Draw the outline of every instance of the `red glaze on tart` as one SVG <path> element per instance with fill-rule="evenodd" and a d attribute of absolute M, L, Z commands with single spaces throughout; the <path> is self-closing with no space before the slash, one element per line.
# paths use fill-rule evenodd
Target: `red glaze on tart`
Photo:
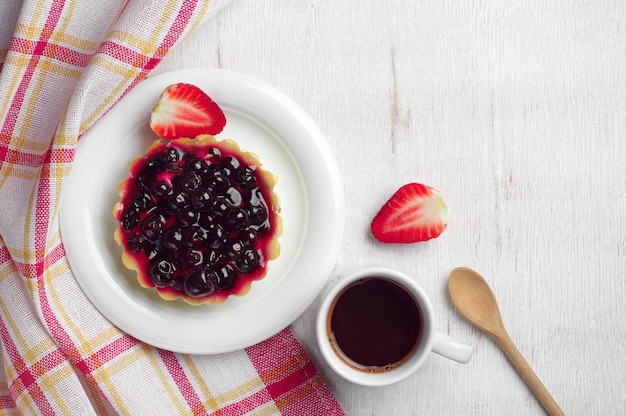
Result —
<path fill-rule="evenodd" d="M 271 173 L 263 169 L 257 155 L 241 150 L 236 142 L 229 140 L 218 140 L 212 135 L 201 135 L 193 139 L 181 138 L 170 141 L 157 140 L 148 149 L 144 156 L 133 161 L 129 169 L 129 177 L 121 181 L 118 191 L 120 198 L 113 211 L 120 225 L 115 232 L 115 240 L 123 249 L 122 259 L 125 266 L 135 271 L 140 285 L 146 288 L 155 288 L 164 300 L 182 299 L 192 305 L 223 303 L 231 295 L 241 296 L 249 291 L 252 283 L 265 277 L 269 262 L 280 254 L 280 246 L 277 239 L 282 233 L 282 223 L 279 213 L 278 199 L 274 192 L 275 178 Z"/>

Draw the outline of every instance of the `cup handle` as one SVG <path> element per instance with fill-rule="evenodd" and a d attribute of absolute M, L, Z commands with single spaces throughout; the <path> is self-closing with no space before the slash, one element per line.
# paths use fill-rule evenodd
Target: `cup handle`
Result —
<path fill-rule="evenodd" d="M 447 358 L 464 364 L 469 362 L 472 356 L 473 348 L 471 345 L 464 343 L 448 335 L 436 331 L 434 343 L 433 342 L 432 351 Z"/>

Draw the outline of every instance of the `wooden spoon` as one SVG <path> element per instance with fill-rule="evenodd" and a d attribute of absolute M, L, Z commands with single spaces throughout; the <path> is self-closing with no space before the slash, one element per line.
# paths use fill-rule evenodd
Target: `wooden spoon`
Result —
<path fill-rule="evenodd" d="M 563 412 L 511 340 L 503 324 L 496 299 L 488 284 L 480 274 L 468 268 L 461 267 L 453 270 L 450 275 L 448 283 L 448 289 L 452 301 L 459 311 L 466 319 L 489 335 L 503 350 L 539 401 L 549 415 L 563 415 Z"/>

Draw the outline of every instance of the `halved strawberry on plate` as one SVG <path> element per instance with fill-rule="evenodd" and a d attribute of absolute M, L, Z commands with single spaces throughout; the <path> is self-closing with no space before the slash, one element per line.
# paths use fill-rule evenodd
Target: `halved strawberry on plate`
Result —
<path fill-rule="evenodd" d="M 150 126 L 154 133 L 163 139 L 170 140 L 181 138 L 193 138 L 202 134 L 216 135 L 222 131 L 226 123 L 226 118 L 221 108 L 202 90 L 193 84 L 181 83 L 176 83 L 165 88 L 152 110 L 150 118 Z"/>
<path fill-rule="evenodd" d="M 443 201 L 441 192 L 432 187 L 417 183 L 409 183 L 397 190 L 388 201 L 384 204 L 371 223 L 371 232 L 378 241 L 386 243 L 411 243 L 428 240 L 439 236 L 447 228 L 447 208 Z"/>

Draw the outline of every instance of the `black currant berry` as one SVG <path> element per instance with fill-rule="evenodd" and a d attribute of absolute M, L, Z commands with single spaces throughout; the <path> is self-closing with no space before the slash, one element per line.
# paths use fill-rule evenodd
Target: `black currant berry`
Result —
<path fill-rule="evenodd" d="M 216 283 L 215 285 L 216 278 L 209 276 L 214 273 L 203 269 L 199 269 L 188 275 L 184 282 L 184 292 L 191 297 L 201 297 L 206 296 L 214 292 L 216 288 Z"/>
<path fill-rule="evenodd" d="M 164 258 L 156 257 L 151 264 L 149 275 L 152 282 L 158 287 L 164 287 L 168 286 L 171 281 L 176 270 L 174 263 L 168 258 Z"/>
<path fill-rule="evenodd" d="M 190 205 L 190 199 L 191 199 L 187 193 L 181 190 L 176 190 L 170 195 L 166 198 L 165 205 L 167 210 L 173 213 L 177 212 Z"/>
<path fill-rule="evenodd" d="M 202 252 L 198 250 L 190 249 L 184 249 L 180 255 L 179 260 L 181 266 L 183 270 L 187 270 L 195 268 L 203 264 L 204 260 L 204 256 Z"/>
<path fill-rule="evenodd" d="M 201 246 L 205 244 L 207 240 L 208 234 L 206 230 L 198 226 L 190 226 L 183 230 L 183 242 L 187 247 L 192 248 L 196 248 Z"/>
<path fill-rule="evenodd" d="M 152 203 L 151 199 L 149 195 L 145 193 L 139 193 L 131 200 L 130 207 L 134 210 L 141 213 L 146 211 L 152 207 Z"/>
<path fill-rule="evenodd" d="M 234 173 L 234 183 L 238 186 L 245 189 L 253 189 L 256 185 L 256 177 L 253 169 L 247 166 L 240 166 Z"/>
<path fill-rule="evenodd" d="M 217 289 L 223 290 L 231 288 L 234 284 L 237 277 L 237 273 L 230 264 L 226 264 L 216 269 L 218 270 L 211 276 L 215 277 Z"/>
<path fill-rule="evenodd" d="M 162 245 L 164 249 L 172 253 L 178 252 L 183 246 L 182 242 L 183 236 L 181 229 L 175 228 L 168 228 L 163 234 L 162 240 Z"/>
<path fill-rule="evenodd" d="M 212 193 L 207 189 L 205 190 L 200 190 L 192 195 L 191 200 L 191 204 L 194 208 L 200 210 L 209 207 L 212 201 Z"/>
<path fill-rule="evenodd" d="M 207 172 L 208 168 L 206 162 L 199 158 L 194 156 L 187 159 L 184 168 L 185 173 L 190 174 L 196 174 L 200 176 Z"/>
<path fill-rule="evenodd" d="M 136 189 L 140 192 L 151 193 L 151 189 L 155 178 L 153 175 L 143 172 L 138 175 L 135 179 L 135 185 Z"/>
<path fill-rule="evenodd" d="M 177 225 L 183 228 L 193 225 L 195 225 L 198 220 L 199 214 L 197 211 L 190 207 L 183 209 L 178 213 L 177 219 Z"/>
<path fill-rule="evenodd" d="M 140 227 L 143 234 L 149 241 L 155 241 L 159 239 L 162 232 L 163 225 L 165 222 L 165 218 L 161 215 L 157 213 L 152 213 L 142 220 Z"/>
<path fill-rule="evenodd" d="M 151 188 L 152 194 L 158 198 L 162 198 L 171 195 L 173 191 L 171 184 L 165 181 L 161 180 L 155 180 L 153 183 Z"/>
<path fill-rule="evenodd" d="M 129 231 L 136 227 L 139 223 L 139 219 L 140 219 L 138 211 L 132 209 L 128 209 L 122 216 L 121 221 L 122 228 L 126 231 Z"/>
<path fill-rule="evenodd" d="M 237 240 L 232 240 L 226 245 L 224 253 L 227 258 L 232 259 L 237 258 L 244 248 L 244 244 L 241 241 Z"/>
<path fill-rule="evenodd" d="M 144 172 L 153 173 L 157 173 L 163 170 L 163 169 L 165 165 L 163 161 L 159 158 L 149 158 L 151 159 L 147 159 L 144 165 Z"/>
<path fill-rule="evenodd" d="M 202 181 L 201 176 L 195 173 L 191 173 L 191 174 L 183 176 L 180 180 L 178 186 L 180 186 L 184 191 L 192 193 L 199 189 Z"/>
<path fill-rule="evenodd" d="M 258 234 L 255 230 L 251 229 L 246 229 L 242 231 L 238 234 L 238 236 L 239 240 L 243 242 L 244 247 L 249 248 L 254 248 L 256 245 L 258 241 Z"/>
<path fill-rule="evenodd" d="M 230 186 L 230 182 L 228 176 L 228 172 L 224 169 L 218 169 L 213 171 L 211 175 L 208 175 L 207 180 L 208 183 L 211 188 L 217 191 L 223 191 Z"/>
<path fill-rule="evenodd" d="M 242 273 L 247 273 L 255 269 L 260 263 L 260 256 L 257 250 L 245 250 L 235 261 L 235 267 Z"/>
<path fill-rule="evenodd" d="M 144 235 L 138 232 L 137 233 L 130 235 L 127 240 L 128 246 L 131 252 L 136 253 L 149 248 L 150 244 Z"/>
<path fill-rule="evenodd" d="M 179 154 L 177 150 L 173 148 L 169 148 L 161 153 L 160 156 L 160 160 L 166 164 L 167 165 L 173 163 L 175 163 L 179 161 Z"/>
<path fill-rule="evenodd" d="M 228 231 L 239 231 L 245 228 L 250 224 L 248 214 L 245 209 L 241 208 L 233 208 L 227 212 L 224 220 L 224 224 Z"/>

